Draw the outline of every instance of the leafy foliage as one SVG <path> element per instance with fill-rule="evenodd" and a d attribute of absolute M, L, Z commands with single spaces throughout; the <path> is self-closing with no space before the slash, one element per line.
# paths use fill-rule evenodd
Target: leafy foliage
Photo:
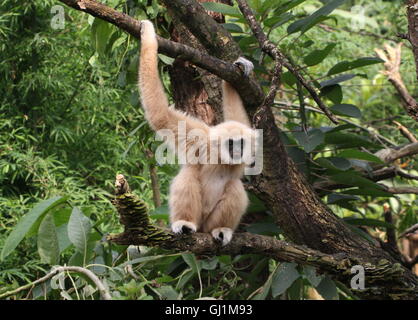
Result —
<path fill-rule="evenodd" d="M 163 226 L 168 220 L 167 205 L 155 208 L 152 201 L 150 166 L 156 164 L 147 154 L 155 150 L 156 144 L 139 105 L 136 87 L 138 62 L 137 41 L 110 24 L 69 9 L 65 9 L 65 30 L 51 28 L 51 8 L 56 2 L 36 0 L 26 4 L 16 0 L 5 0 L 2 4 L 0 31 L 1 42 L 0 83 L 2 90 L 0 109 L 0 241 L 1 252 L 0 273 L 0 293 L 20 286 L 40 277 L 56 264 L 82 266 L 94 272 L 106 285 L 115 299 L 194 299 L 208 296 L 225 299 L 307 299 L 312 287 L 325 299 L 353 299 L 341 285 L 312 268 L 291 263 L 279 263 L 257 255 L 198 257 L 191 254 L 172 254 L 154 248 L 117 246 L 103 240 L 106 234 L 121 230 L 110 201 L 115 173 L 122 172 L 128 176 L 133 189 L 153 209 L 152 218 Z M 327 1 L 252 0 L 251 4 L 269 37 L 299 66 L 301 71 L 321 93 L 322 97 L 343 124 L 333 127 L 316 108 L 314 103 L 289 72 L 283 74 L 281 92 L 275 103 L 274 112 L 289 153 L 312 185 L 327 180 L 343 185 L 339 190 L 321 190 L 321 195 L 337 214 L 359 232 L 359 226 L 368 228 L 369 232 L 380 237 L 390 226 L 383 221 L 382 205 L 387 202 L 396 216 L 395 229 L 400 232 L 418 221 L 416 195 L 390 195 L 358 170 L 370 173 L 373 165 L 383 165 L 373 153 L 385 147 L 407 143 L 396 127 L 383 119 L 394 116 L 413 132 L 418 126 L 405 113 L 391 86 L 379 72 L 382 68 L 381 60 L 373 57 L 373 49 L 405 30 L 406 20 L 399 4 L 389 1 Z M 258 79 L 268 79 L 274 62 L 262 54 L 238 8 L 207 1 L 203 7 L 226 15 L 225 28 L 231 32 L 246 56 L 255 63 Z M 33 288 L 29 296 L 34 299 L 99 299 L 99 293 L 92 283 L 81 275 L 60 274 L 48 282 L 46 294 L 40 286 Z M 136 18 L 158 21 L 159 34 L 167 36 L 171 19 L 157 0 L 104 1 Z M 244 225 L 246 231 L 284 238 L 260 201 L 251 197 L 250 213 L 264 213 L 265 219 Z M 404 49 L 401 70 L 408 88 L 415 79 L 413 61 L 410 51 Z M 164 202 L 170 180 L 176 168 L 156 165 Z M 170 88 L 167 70 L 174 60 L 160 54 L 161 74 L 168 92 Z M 366 9 L 363 30 L 355 28 L 360 16 L 352 10 L 355 4 Z M 405 181 L 397 178 L 383 182 L 387 185 L 403 185 Z M 406 163 L 411 173 L 418 174 L 416 162 Z"/>

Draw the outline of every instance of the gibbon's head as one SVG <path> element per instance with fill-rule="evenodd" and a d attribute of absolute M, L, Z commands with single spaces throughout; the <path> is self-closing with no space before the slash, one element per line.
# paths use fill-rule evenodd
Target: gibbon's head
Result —
<path fill-rule="evenodd" d="M 257 143 L 258 134 L 257 131 L 237 121 L 226 121 L 210 129 L 210 149 L 211 155 L 215 152 L 218 156 L 217 158 L 220 163 L 225 164 L 234 165 L 245 164 L 249 166 L 253 165 L 256 159 Z"/>

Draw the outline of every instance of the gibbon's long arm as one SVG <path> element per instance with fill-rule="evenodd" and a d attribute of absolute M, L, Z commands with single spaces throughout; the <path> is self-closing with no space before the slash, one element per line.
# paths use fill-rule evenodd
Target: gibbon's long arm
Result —
<path fill-rule="evenodd" d="M 179 121 L 184 121 L 186 125 L 186 133 L 193 129 L 202 129 L 207 135 L 209 128 L 204 122 L 200 121 L 170 107 L 161 81 L 159 77 L 158 68 L 158 59 L 157 54 L 158 48 L 158 44 L 153 24 L 149 21 L 145 20 L 141 22 L 141 45 L 139 71 L 139 87 L 142 103 L 146 117 L 152 128 L 156 131 L 163 129 L 170 129 L 178 138 L 178 127 Z"/>
<path fill-rule="evenodd" d="M 223 81 L 222 85 L 223 93 L 223 109 L 224 121 L 229 121 L 231 120 L 239 122 L 251 128 L 251 125 L 248 116 L 246 112 L 241 98 L 234 88 L 227 82 Z"/>
<path fill-rule="evenodd" d="M 223 107 L 224 121 L 232 120 L 237 121 L 250 127 L 251 125 L 247 113 L 245 109 L 241 98 L 234 88 L 227 82 L 223 81 L 222 85 L 223 93 Z M 242 57 L 241 57 L 233 63 L 241 67 L 243 71 L 245 77 L 247 77 L 254 68 L 252 62 Z"/>

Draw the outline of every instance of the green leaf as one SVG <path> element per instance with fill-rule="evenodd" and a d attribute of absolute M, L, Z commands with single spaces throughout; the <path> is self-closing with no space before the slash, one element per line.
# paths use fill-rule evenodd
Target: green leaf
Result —
<path fill-rule="evenodd" d="M 332 43 L 327 45 L 324 49 L 320 50 L 315 50 L 313 51 L 304 58 L 304 63 L 308 66 L 313 66 L 318 64 L 322 62 L 336 46 L 336 43 Z"/>
<path fill-rule="evenodd" d="M 339 104 L 341 103 L 343 98 L 343 94 L 341 86 L 338 84 L 334 84 L 336 85 L 332 85 L 321 88 L 321 96 L 325 96 L 335 104 Z"/>
<path fill-rule="evenodd" d="M 292 285 L 294 281 L 300 277 L 299 273 L 296 269 L 297 263 L 282 263 L 275 273 L 272 280 L 272 293 L 273 297 L 277 297 L 279 295 L 283 293 Z"/>
<path fill-rule="evenodd" d="M 295 85 L 297 80 L 296 78 L 291 72 L 287 71 L 288 72 L 283 73 L 282 78 L 283 82 L 290 86 L 294 86 Z"/>
<path fill-rule="evenodd" d="M 341 201 L 355 201 L 360 200 L 360 198 L 352 195 L 348 195 L 341 193 L 332 193 L 328 195 L 328 204 L 333 204 L 337 203 Z"/>
<path fill-rule="evenodd" d="M 363 57 L 350 62 L 349 61 L 345 61 L 337 63 L 336 65 L 329 70 L 328 74 L 329 76 L 358 68 L 366 66 L 384 62 L 382 59 L 374 57 Z"/>
<path fill-rule="evenodd" d="M 275 16 L 276 15 L 280 15 L 292 9 L 302 3 L 306 1 L 307 0 L 290 0 L 285 3 L 281 4 L 280 2 L 280 7 L 274 11 Z M 276 0 L 275 0 L 276 2 L 278 1 Z"/>
<path fill-rule="evenodd" d="M 343 158 L 334 157 L 330 157 L 324 158 L 326 157 L 316 158 L 315 160 L 318 164 L 325 168 L 333 170 L 337 169 L 338 170 L 345 171 L 351 168 L 351 162 Z"/>
<path fill-rule="evenodd" d="M 325 276 L 323 280 L 321 282 L 316 288 L 318 292 L 324 299 L 329 300 L 338 300 L 338 295 L 337 288 L 334 282 L 327 276 Z"/>
<path fill-rule="evenodd" d="M 242 33 L 244 32 L 242 28 L 238 25 L 233 23 L 225 23 L 221 25 L 227 30 L 232 33 Z"/>
<path fill-rule="evenodd" d="M 382 189 L 382 187 L 374 182 L 368 179 L 364 178 L 360 176 L 356 173 L 352 171 L 348 172 L 339 173 L 334 175 L 330 177 L 334 182 L 346 185 L 356 186 L 362 188 L 368 188 L 380 190 Z"/>
<path fill-rule="evenodd" d="M 277 28 L 291 20 L 291 19 L 295 17 L 290 13 L 285 13 L 279 16 L 275 16 L 264 21 L 264 25 L 271 28 L 270 31 L 270 32 L 276 28 Z"/>
<path fill-rule="evenodd" d="M 225 15 L 228 15 L 236 17 L 240 17 L 242 16 L 240 11 L 238 8 L 224 4 L 220 3 L 210 2 L 202 2 L 204 3 L 200 3 L 205 9 L 206 10 L 221 13 Z"/>
<path fill-rule="evenodd" d="M 340 157 L 352 159 L 357 159 L 364 160 L 377 163 L 380 164 L 384 164 L 384 163 L 381 159 L 374 155 L 369 153 L 353 149 L 347 149 L 337 154 L 338 157 Z"/>
<path fill-rule="evenodd" d="M 63 224 L 58 227 L 56 227 L 56 231 L 58 239 L 59 251 L 61 253 L 66 249 L 72 244 L 68 236 L 68 224 Z"/>
<path fill-rule="evenodd" d="M 305 265 L 307 266 L 303 266 L 303 270 L 304 276 L 309 282 L 313 287 L 314 287 L 318 286 L 324 277 L 323 275 L 317 275 L 316 269 L 314 267 Z"/>
<path fill-rule="evenodd" d="M 41 262 L 49 264 L 54 265 L 58 264 L 59 258 L 59 246 L 57 234 L 55 224 L 53 218 L 51 214 L 47 214 L 43 219 L 39 227 L 37 241 L 38 252 L 41 258 Z"/>
<path fill-rule="evenodd" d="M 91 223 L 89 219 L 84 215 L 82 213 L 77 207 L 74 207 L 71 214 L 68 224 L 68 236 L 70 240 L 74 245 L 80 254 L 84 257 L 84 261 L 87 259 L 89 246 L 89 236 L 91 228 Z"/>
<path fill-rule="evenodd" d="M 359 189 L 355 189 L 345 190 L 344 191 L 345 194 L 354 195 L 373 196 L 376 197 L 393 197 L 393 194 L 391 193 L 386 192 L 382 190 L 380 190 L 373 188 L 363 188 Z"/>
<path fill-rule="evenodd" d="M 321 88 L 327 87 L 330 86 L 341 83 L 342 82 L 350 80 L 355 77 L 356 77 L 356 74 L 345 74 L 333 78 L 329 80 L 324 81 L 320 83 Z"/>
<path fill-rule="evenodd" d="M 340 149 L 350 148 L 357 147 L 363 147 L 370 148 L 379 147 L 379 146 L 371 142 L 366 138 L 360 135 L 351 133 L 344 133 L 340 132 L 330 131 L 325 134 L 325 144 L 331 144 L 335 145 Z"/>
<path fill-rule="evenodd" d="M 189 254 L 183 253 L 182 256 L 183 259 L 189 266 L 193 271 L 195 273 L 199 273 L 201 268 L 201 267 L 196 258 L 194 254 Z"/>
<path fill-rule="evenodd" d="M 325 135 L 324 134 L 320 129 L 310 129 L 307 134 L 304 131 L 300 132 L 294 132 L 293 135 L 298 142 L 299 145 L 303 147 L 306 153 L 313 151 L 316 147 L 322 143 L 323 143 Z"/>
<path fill-rule="evenodd" d="M 294 33 L 300 31 L 304 33 L 314 26 L 318 23 L 322 21 L 335 9 L 347 0 L 330 0 L 322 7 L 309 16 L 305 18 L 299 20 L 293 23 L 289 26 L 287 30 L 288 34 Z"/>
<path fill-rule="evenodd" d="M 346 116 L 356 118 L 361 118 L 362 116 L 362 114 L 360 110 L 355 106 L 351 104 L 339 104 L 332 106 L 330 109 L 332 112 L 338 115 Z"/>
<path fill-rule="evenodd" d="M 41 221 L 42 217 L 50 210 L 58 205 L 64 203 L 68 198 L 66 197 L 58 196 L 40 202 L 31 210 L 26 214 L 21 219 L 7 238 L 1 253 L 1 261 L 12 252 L 22 240 L 31 228 L 38 220 Z"/>
<path fill-rule="evenodd" d="M 97 18 L 96 17 L 91 28 L 92 34 L 92 39 L 93 45 L 95 49 L 99 54 L 99 56 L 101 56 L 105 55 L 108 50 L 107 51 L 109 41 L 111 36 L 114 31 L 113 27 L 109 23 Z"/>
<path fill-rule="evenodd" d="M 163 63 L 167 65 L 172 65 L 175 59 L 162 54 L 158 54 L 158 56 Z"/>
<path fill-rule="evenodd" d="M 207 270 L 215 270 L 217 266 L 218 262 L 218 258 L 216 256 L 203 260 L 201 260 L 201 263 L 202 269 Z"/>

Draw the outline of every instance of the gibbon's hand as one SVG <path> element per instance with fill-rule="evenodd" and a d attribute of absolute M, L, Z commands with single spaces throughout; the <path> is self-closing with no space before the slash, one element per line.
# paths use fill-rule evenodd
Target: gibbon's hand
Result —
<path fill-rule="evenodd" d="M 141 45 L 146 45 L 147 47 L 158 48 L 158 43 L 154 27 L 151 21 L 147 20 L 143 20 L 140 22 L 141 32 Z"/>
<path fill-rule="evenodd" d="M 254 66 L 252 62 L 243 57 L 239 57 L 234 63 L 236 65 L 241 69 L 245 77 L 248 77 L 253 69 L 254 69 Z"/>

